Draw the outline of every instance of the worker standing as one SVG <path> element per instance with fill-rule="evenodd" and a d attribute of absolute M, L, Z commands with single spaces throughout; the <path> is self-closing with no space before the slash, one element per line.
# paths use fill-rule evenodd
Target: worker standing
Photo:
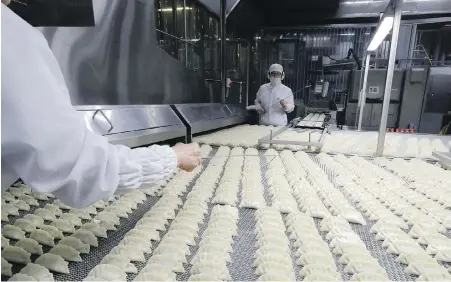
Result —
<path fill-rule="evenodd" d="M 83 119 L 72 106 L 67 86 L 60 68 L 46 40 L 42 34 L 4 5 L 0 3 L 2 28 L 1 65 L 1 178 L 3 192 L 20 177 L 32 189 L 38 192 L 50 192 L 69 206 L 80 208 L 88 206 L 98 200 L 107 199 L 114 194 L 120 194 L 137 189 L 143 184 L 153 184 L 168 177 L 178 167 L 189 172 L 200 164 L 200 150 L 197 144 L 178 144 L 173 147 L 156 145 L 145 148 L 131 149 L 125 146 L 109 144 L 107 138 L 89 131 Z M 6 5 L 9 0 L 2 0 Z"/>
<path fill-rule="evenodd" d="M 261 115 L 261 124 L 266 125 L 283 126 L 287 125 L 287 113 L 294 111 L 294 100 L 292 90 L 288 87 L 281 83 L 284 77 L 283 67 L 279 64 L 274 64 L 270 66 L 268 73 L 268 78 L 270 79 L 270 83 L 265 84 L 260 87 L 257 93 L 255 103 L 257 112 Z"/>

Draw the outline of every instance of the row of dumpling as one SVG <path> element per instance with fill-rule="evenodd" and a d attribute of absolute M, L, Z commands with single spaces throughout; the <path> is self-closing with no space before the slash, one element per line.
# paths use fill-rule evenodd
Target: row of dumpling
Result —
<path fill-rule="evenodd" d="M 293 212 L 298 211 L 297 203 L 292 194 L 292 189 L 285 176 L 286 173 L 283 162 L 279 156 L 275 156 L 273 157 L 266 157 L 267 165 L 267 169 L 265 172 L 266 181 L 267 181 L 269 195 L 271 196 L 271 204 L 282 213 L 289 213 Z"/>
<path fill-rule="evenodd" d="M 188 187 L 194 178 L 202 171 L 203 167 L 202 165 L 198 165 L 192 172 L 181 171 L 174 176 L 171 180 L 169 180 L 165 186 L 162 191 L 162 195 L 177 195 L 179 196 L 186 192 Z"/>
<path fill-rule="evenodd" d="M 388 253 L 399 255 L 398 262 L 405 264 L 410 265 L 416 257 L 425 263 L 434 262 L 435 266 L 430 266 L 435 268 L 438 264 L 431 257 L 427 258 L 427 254 L 436 254 L 435 260 L 449 262 L 451 250 L 448 238 L 440 234 L 433 228 L 434 222 L 433 218 L 420 219 L 425 215 L 421 211 L 410 205 L 394 193 L 391 198 L 384 192 L 386 185 L 379 185 L 378 189 L 374 189 L 374 191 L 383 191 L 378 198 L 388 207 L 392 207 L 393 212 L 397 213 L 413 225 L 408 235 L 400 228 L 409 228 L 400 218 L 384 217 L 379 215 L 392 213 L 383 206 L 369 193 L 362 189 L 366 185 L 356 185 L 349 188 L 349 195 L 357 204 L 360 209 L 367 212 L 367 215 L 378 221 L 371 229 L 371 233 L 377 233 L 376 239 L 384 241 L 382 245 L 387 248 Z M 346 158 L 339 158 L 343 163 L 354 169 L 363 169 L 361 165 L 357 166 L 350 160 Z M 413 264 L 405 270 L 410 274 L 419 273 L 417 265 Z M 418 243 L 428 245 L 426 252 L 411 238 L 418 238 Z M 421 274 L 436 275 L 433 273 L 421 272 Z M 382 173 L 382 171 L 375 169 L 376 172 Z M 402 189 L 402 187 L 395 187 L 395 189 Z M 421 219 L 425 221 L 417 221 Z"/>
<path fill-rule="evenodd" d="M 381 168 L 374 164 L 360 158 L 353 158 L 352 161 L 357 163 L 357 165 L 363 169 L 370 169 L 381 179 L 392 181 L 380 181 L 378 187 L 366 187 L 370 192 L 378 197 L 378 199 L 383 201 L 391 206 L 396 208 L 395 213 L 403 218 L 410 225 L 414 225 L 431 228 L 435 231 L 445 233 L 447 228 L 451 228 L 451 212 L 447 210 L 442 206 L 431 199 L 429 199 L 424 195 L 410 189 L 404 181 L 397 181 L 393 177 L 398 178 L 386 170 Z"/>
<path fill-rule="evenodd" d="M 304 152 L 298 152 L 294 155 L 301 165 L 307 172 L 307 177 L 311 185 L 316 189 L 321 200 L 333 215 L 340 215 L 350 222 L 365 225 L 366 223 L 362 216 L 348 201 L 343 195 L 330 181 L 327 174 Z"/>
<path fill-rule="evenodd" d="M 307 174 L 305 170 L 299 164 L 298 160 L 294 156 L 294 154 L 290 151 L 284 151 L 280 154 L 284 166 L 286 170 L 286 178 L 291 186 L 293 195 L 295 198 L 300 209 L 305 213 L 313 217 L 323 218 L 331 214 L 330 213 L 321 200 L 318 195 L 316 189 L 314 189 L 307 179 Z"/>
<path fill-rule="evenodd" d="M 227 263 L 231 261 L 230 255 L 233 250 L 233 237 L 237 235 L 238 209 L 234 207 L 215 205 L 212 210 L 208 226 L 202 234 L 202 238 L 199 244 L 196 254 L 190 262 L 191 266 L 189 281 L 227 281 L 232 280 L 227 267 Z"/>
<path fill-rule="evenodd" d="M 200 147 L 200 157 L 203 158 L 208 157 L 211 152 L 214 149 L 209 145 L 205 144 Z"/>
<path fill-rule="evenodd" d="M 255 214 L 256 224 L 256 251 L 254 257 L 254 267 L 256 267 L 256 274 L 259 276 L 258 281 L 295 281 L 296 279 L 293 267 L 290 248 L 288 239 L 285 233 L 286 229 L 280 212 L 276 208 L 270 207 L 267 207 L 256 210 Z"/>
<path fill-rule="evenodd" d="M 334 259 L 327 245 L 323 240 L 318 231 L 314 221 L 311 216 L 297 212 L 288 215 L 286 221 L 287 230 L 290 234 L 289 239 L 296 241 L 292 244 L 296 249 L 295 255 L 297 259 L 296 264 L 303 266 L 298 275 L 302 277 L 304 281 L 340 281 L 341 277 L 337 270 Z M 286 263 L 290 263 L 292 261 L 287 261 Z"/>
<path fill-rule="evenodd" d="M 342 217 L 331 216 L 322 220 L 320 226 L 320 231 L 328 232 L 325 238 L 329 241 L 329 246 L 333 249 L 333 253 L 340 255 L 339 263 L 345 265 L 344 272 L 353 275 L 352 280 L 363 281 L 389 281 L 386 271 L 379 264 L 377 260 L 370 253 L 367 249 L 364 243 L 356 233 L 352 229 L 347 220 Z"/>
<path fill-rule="evenodd" d="M 241 194 L 241 200 L 240 207 L 257 209 L 266 206 L 266 202 L 264 196 L 264 187 L 262 181 L 260 161 L 260 157 L 258 155 L 258 151 L 254 149 L 247 149 L 245 152 L 245 156 L 241 180 L 242 187 Z"/>
<path fill-rule="evenodd" d="M 225 129 L 218 131 L 205 135 L 199 136 L 194 138 L 194 142 L 197 142 L 203 144 L 208 144 L 216 146 L 226 146 L 235 147 L 240 146 L 246 148 L 254 147 L 258 146 L 258 139 L 266 136 L 270 134 L 271 130 L 277 130 L 277 127 L 269 126 L 247 125 L 240 125 L 231 128 Z"/>
<path fill-rule="evenodd" d="M 309 131 L 298 132 L 291 129 L 289 129 L 274 138 L 274 140 L 292 141 L 297 142 L 319 142 L 321 136 L 321 132 L 313 130 Z M 282 144 L 274 144 L 273 147 L 277 150 L 282 150 L 286 149 L 288 150 L 295 151 L 308 150 L 309 146 L 298 145 Z M 320 148 L 312 146 L 310 150 L 314 151 Z"/>
<path fill-rule="evenodd" d="M 441 265 L 437 262 L 443 256 L 449 255 L 449 248 L 447 253 L 437 254 L 436 258 L 432 258 L 428 253 L 428 250 L 425 251 L 414 239 L 409 236 L 397 226 L 388 224 L 384 222 L 378 222 L 372 227 L 371 232 L 377 234 L 376 238 L 383 241 L 382 246 L 386 248 L 388 253 L 398 255 L 397 260 L 398 262 L 408 266 L 404 269 L 405 273 L 420 276 L 416 281 L 447 281 L 451 280 L 451 276 L 448 272 L 446 268 Z M 422 235 L 422 239 L 426 241 L 431 241 L 437 238 Z"/>
<path fill-rule="evenodd" d="M 445 170 L 435 165 L 430 164 L 422 160 L 414 159 L 408 161 L 401 159 L 394 159 L 393 161 L 383 158 L 378 158 L 374 160 L 376 164 L 389 170 L 401 177 L 411 182 L 409 187 L 417 191 L 447 208 L 451 208 L 451 175 L 450 171 Z"/>
<path fill-rule="evenodd" d="M 233 206 L 237 206 L 239 188 L 240 186 L 241 176 L 244 160 L 244 150 L 240 147 L 236 147 L 232 149 L 230 154 L 231 156 L 226 163 L 223 175 L 216 190 L 215 196 L 212 201 L 213 204 L 220 204 Z"/>

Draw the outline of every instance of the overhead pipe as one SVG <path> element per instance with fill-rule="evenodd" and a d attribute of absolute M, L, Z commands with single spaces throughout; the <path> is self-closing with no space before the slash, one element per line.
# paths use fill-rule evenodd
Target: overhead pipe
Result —
<path fill-rule="evenodd" d="M 226 91 L 227 77 L 227 73 L 225 67 L 225 55 L 226 33 L 226 0 L 220 0 L 221 7 L 220 12 L 220 27 L 221 35 L 220 33 L 221 38 L 220 43 L 220 56 L 221 78 L 222 82 L 221 85 L 221 103 L 225 103 L 226 101 Z"/>

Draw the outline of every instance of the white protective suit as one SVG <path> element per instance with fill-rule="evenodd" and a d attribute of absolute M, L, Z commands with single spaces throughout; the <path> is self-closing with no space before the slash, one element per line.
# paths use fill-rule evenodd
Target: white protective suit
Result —
<path fill-rule="evenodd" d="M 261 116 L 260 124 L 265 125 L 283 126 L 287 125 L 287 117 L 286 113 L 291 113 L 294 109 L 294 100 L 292 90 L 288 87 L 282 84 L 281 78 L 275 79 L 271 77 L 271 82 L 263 85 L 259 88 L 255 102 L 256 108 L 262 108 L 265 112 Z M 275 64 L 269 68 L 269 73 L 276 71 L 283 73 L 283 69 L 281 65 Z M 287 103 L 284 108 L 280 103 L 281 99 Z"/>
<path fill-rule="evenodd" d="M 26 22 L 4 5 L 0 3 L 2 25 L 1 72 L 2 76 L 1 91 L 1 183 L 3 192 L 16 180 L 20 178 L 35 191 L 50 192 L 67 204 L 74 207 L 85 207 L 100 199 L 108 199 L 112 194 L 122 193 L 138 188 L 145 183 L 151 184 L 166 178 L 177 166 L 177 157 L 173 149 L 167 146 L 152 146 L 148 148 L 131 149 L 127 147 L 109 144 L 106 138 L 87 130 L 85 122 L 72 106 L 64 78 L 57 61 L 42 34 Z"/>

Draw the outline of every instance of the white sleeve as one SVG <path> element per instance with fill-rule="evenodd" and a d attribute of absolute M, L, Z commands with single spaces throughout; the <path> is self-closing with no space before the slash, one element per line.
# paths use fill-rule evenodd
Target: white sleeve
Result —
<path fill-rule="evenodd" d="M 74 207 L 84 207 L 100 199 L 106 199 L 116 192 L 120 193 L 137 188 L 143 183 L 152 183 L 165 178 L 176 168 L 177 160 L 174 150 L 166 146 L 155 146 L 133 150 L 127 147 L 108 144 L 107 139 L 88 130 L 81 116 L 72 106 L 68 97 L 68 91 L 56 60 L 42 35 L 33 33 L 37 31 L 22 20 L 18 20 L 6 12 L 6 8 L 2 7 L 2 21 L 8 21 L 8 28 L 2 28 L 2 65 L 1 104 L 2 116 L 1 133 L 2 165 L 36 191 L 53 193 L 65 203 Z"/>
<path fill-rule="evenodd" d="M 294 109 L 294 100 L 292 90 L 288 88 L 287 91 L 287 95 L 288 97 L 284 99 L 287 103 L 287 104 L 284 109 L 286 113 L 291 113 Z"/>
<path fill-rule="evenodd" d="M 259 108 L 263 109 L 263 108 L 261 104 L 261 99 L 260 97 L 262 92 L 261 87 L 262 89 L 261 85 L 256 95 L 256 98 L 254 104 L 255 102 L 255 106 L 256 106 L 258 110 Z"/>

